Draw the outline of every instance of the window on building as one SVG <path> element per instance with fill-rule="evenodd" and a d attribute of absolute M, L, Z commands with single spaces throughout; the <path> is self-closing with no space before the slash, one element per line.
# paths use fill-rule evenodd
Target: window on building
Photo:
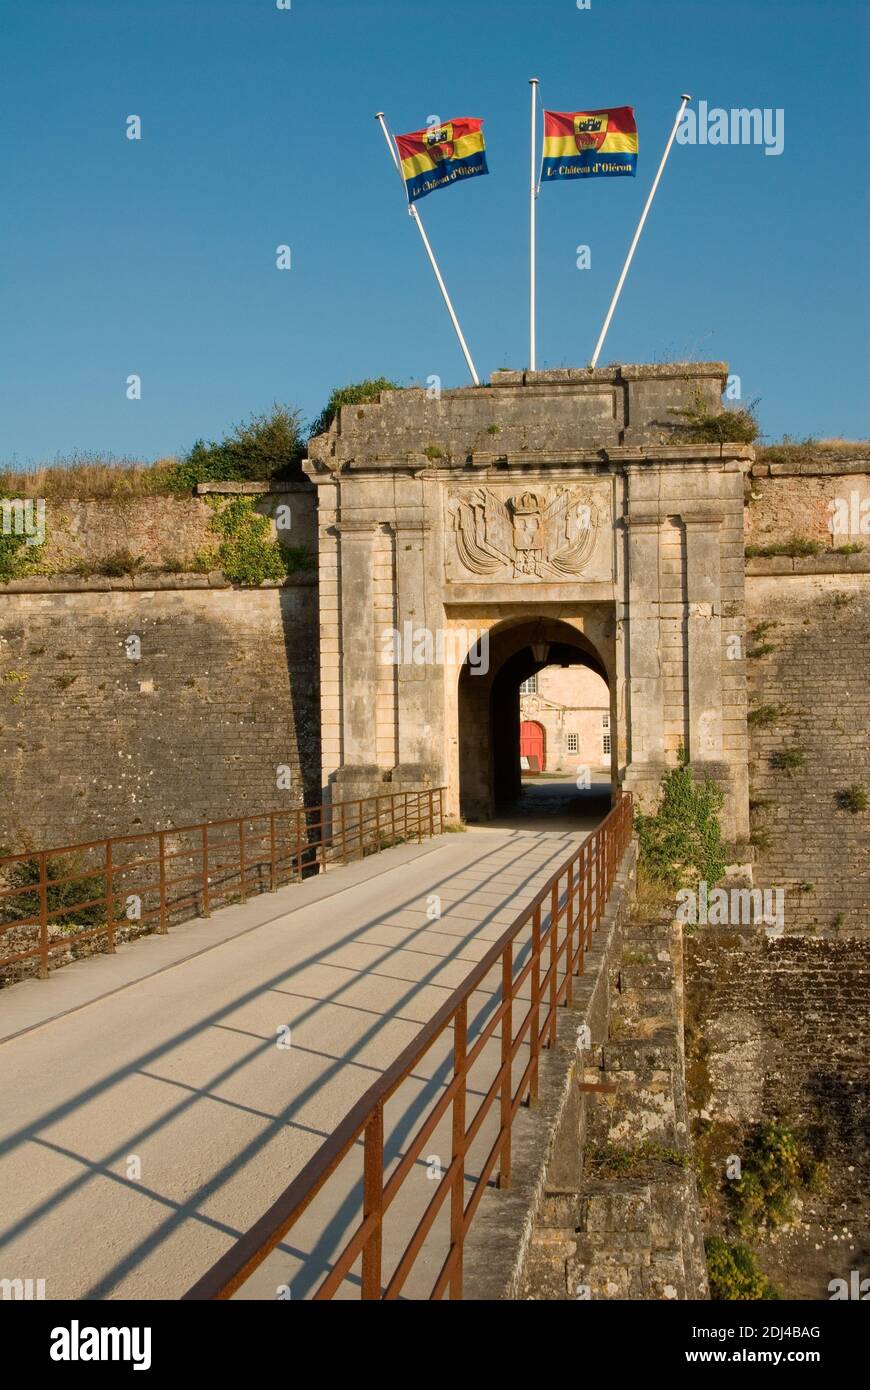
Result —
<path fill-rule="evenodd" d="M 610 727 L 610 717 L 609 713 L 604 713 L 602 716 L 602 728 L 605 733 L 609 731 Z"/>
<path fill-rule="evenodd" d="M 603 736 L 603 748 L 602 750 L 604 755 L 609 757 L 611 753 L 611 737 L 609 733 L 605 733 Z"/>
<path fill-rule="evenodd" d="M 567 751 L 570 753 L 577 753 L 579 750 L 579 735 L 575 732 L 569 732 L 567 735 Z"/>
<path fill-rule="evenodd" d="M 523 695 L 537 694 L 537 673 L 520 684 L 519 693 Z"/>

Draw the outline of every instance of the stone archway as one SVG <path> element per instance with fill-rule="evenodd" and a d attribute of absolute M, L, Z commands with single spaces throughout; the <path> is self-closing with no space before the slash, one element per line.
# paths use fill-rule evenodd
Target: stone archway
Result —
<path fill-rule="evenodd" d="M 481 690 L 462 690 L 468 709 L 458 710 L 464 633 L 505 631 L 522 622 L 564 621 L 571 631 L 592 640 L 610 689 L 611 763 L 644 810 L 656 804 L 663 774 L 684 755 L 696 776 L 716 779 L 725 796 L 722 819 L 726 839 L 739 842 L 749 836 L 744 591 L 743 475 L 754 457 L 748 445 L 691 440 L 681 419 L 701 401 L 712 415 L 719 411 L 728 368 L 722 362 L 495 373 L 489 385 L 430 393 L 420 389 L 384 391 L 377 401 L 343 406 L 327 432 L 311 441 L 304 471 L 317 487 L 323 795 L 336 801 L 443 784 L 448 815 L 459 813 L 460 770 L 482 813 L 493 803 L 490 709 L 495 674 Z M 524 662 L 514 651 L 493 653 L 493 672 L 517 657 L 503 683 L 513 682 Z M 505 730 L 517 716 L 496 691 L 495 720 Z M 483 732 L 478 750 L 459 752 L 475 726 Z"/>
<path fill-rule="evenodd" d="M 557 617 L 532 614 L 504 619 L 487 630 L 487 670 L 466 660 L 459 674 L 457 699 L 459 810 L 467 821 L 489 820 L 499 808 L 517 801 L 521 791 L 519 686 L 548 665 L 582 665 L 596 672 L 611 689 L 611 712 L 616 715 L 613 688 L 604 659 L 580 627 Z M 617 768 L 615 743 L 611 756 L 611 781 L 615 783 Z"/>

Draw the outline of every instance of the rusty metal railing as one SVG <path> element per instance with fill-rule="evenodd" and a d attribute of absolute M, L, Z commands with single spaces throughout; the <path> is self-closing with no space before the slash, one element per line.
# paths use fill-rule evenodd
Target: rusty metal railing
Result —
<path fill-rule="evenodd" d="M 105 951 L 113 952 L 120 933 L 158 932 L 196 916 L 209 916 L 214 909 L 278 887 L 398 843 L 440 834 L 444 824 L 444 787 L 381 795 L 328 805 L 264 813 L 149 832 L 142 832 L 0 857 L 0 943 L 11 933 L 17 948 L 0 955 L 0 969 L 27 960 L 37 959 L 39 978 L 47 978 L 53 954 L 102 938 Z"/>
<path fill-rule="evenodd" d="M 462 1298 L 464 1241 L 492 1174 L 499 1188 L 510 1186 L 512 1127 L 521 1104 L 537 1099 L 541 1049 L 555 1046 L 558 1007 L 572 1003 L 573 978 L 581 971 L 632 831 L 631 795 L 625 793 L 597 830 L 569 857 L 392 1064 L 366 1092 L 267 1211 L 183 1296 L 187 1300 L 229 1299 L 293 1229 L 349 1156 L 362 1157 L 362 1182 L 353 1179 L 355 1228 L 334 1255 L 312 1297 L 324 1301 L 357 1286 L 363 1300 L 399 1298 L 422 1262 L 438 1274 L 410 1297 Z M 407 1191 L 409 1176 L 434 1159 L 426 1151 L 439 1131 L 450 1145 L 450 1162 L 416 1219 L 410 1239 L 395 1239 L 385 1270 L 385 1221 L 397 1198 Z M 409 1138 L 385 1151 L 385 1110 L 404 1083 L 415 1083 L 410 1109 L 417 1114 L 421 1079 L 434 1076 L 439 1093 Z M 473 999 L 478 994 L 490 1000 L 487 1020 L 469 1018 Z M 483 1097 L 469 1123 L 468 1100 L 477 1094 Z M 432 1264 L 435 1227 L 440 1219 L 440 1247 Z M 298 1238 L 295 1253 L 282 1246 L 282 1259 L 300 1258 Z M 320 1245 L 317 1212 L 308 1223 Z M 473 1146 L 482 1144 L 480 1161 L 471 1165 Z M 437 1055 L 439 1039 L 449 1042 L 446 1056 Z M 335 1198 L 326 1203 L 334 1221 Z"/>

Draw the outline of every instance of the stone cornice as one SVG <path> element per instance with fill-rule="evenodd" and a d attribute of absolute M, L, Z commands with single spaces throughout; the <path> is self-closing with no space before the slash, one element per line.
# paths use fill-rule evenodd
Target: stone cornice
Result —
<path fill-rule="evenodd" d="M 0 583 L 0 596 L 16 594 L 72 594 L 126 592 L 151 592 L 181 590 L 219 590 L 235 589 L 246 593 L 259 590 L 318 586 L 318 576 L 315 570 L 305 571 L 280 579 L 266 579 L 259 584 L 245 585 L 234 584 L 220 571 L 198 574 L 161 575 L 144 573 L 133 576 L 107 577 L 100 576 L 82 577 L 69 575 L 33 576 Z"/>
<path fill-rule="evenodd" d="M 402 473 L 423 479 L 446 480 L 471 471 L 488 470 L 527 472 L 537 469 L 560 469 L 578 467 L 612 473 L 624 467 L 642 467 L 663 463 L 707 467 L 727 461 L 753 461 L 755 456 L 752 445 L 696 443 L 676 445 L 637 446 L 612 446 L 581 450 L 525 450 L 521 452 L 473 451 L 468 458 L 433 460 L 419 452 L 400 457 L 344 459 L 340 466 L 323 474 L 309 473 L 315 483 L 351 476 L 357 478 L 378 476 L 384 473 Z"/>

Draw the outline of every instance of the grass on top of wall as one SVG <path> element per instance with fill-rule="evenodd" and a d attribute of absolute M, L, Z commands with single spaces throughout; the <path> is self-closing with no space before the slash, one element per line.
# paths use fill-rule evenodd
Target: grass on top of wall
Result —
<path fill-rule="evenodd" d="M 870 457 L 870 441 L 839 438 L 816 439 L 810 436 L 801 441 L 786 435 L 778 443 L 756 446 L 756 461 L 771 463 L 795 463 L 829 459 L 845 461 Z"/>

